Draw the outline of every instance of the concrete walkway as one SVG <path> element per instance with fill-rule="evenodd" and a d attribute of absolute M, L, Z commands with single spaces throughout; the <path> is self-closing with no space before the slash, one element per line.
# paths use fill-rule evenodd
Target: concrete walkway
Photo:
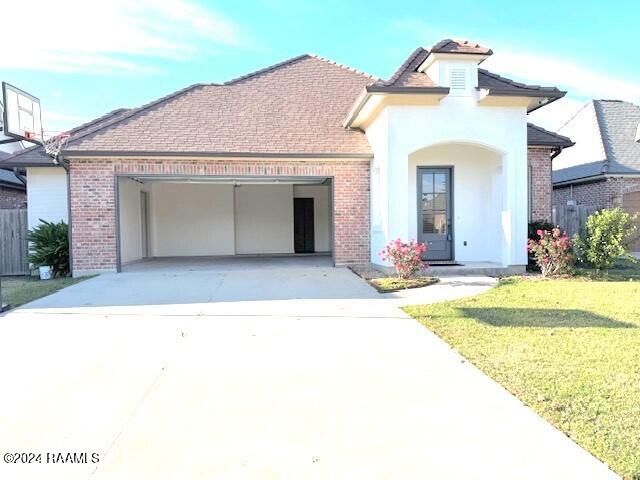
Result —
<path fill-rule="evenodd" d="M 608 469 L 459 356 L 451 348 L 396 307 L 401 304 L 452 298 L 489 289 L 492 280 L 451 278 L 436 286 L 390 297 L 380 295 L 345 268 L 296 268 L 106 275 L 85 281 L 0 318 L 0 361 L 4 394 L 0 396 L 0 452 L 83 452 L 99 454 L 100 462 L 84 464 L 0 464 L 0 478 L 21 479 L 339 479 L 617 479 Z"/>

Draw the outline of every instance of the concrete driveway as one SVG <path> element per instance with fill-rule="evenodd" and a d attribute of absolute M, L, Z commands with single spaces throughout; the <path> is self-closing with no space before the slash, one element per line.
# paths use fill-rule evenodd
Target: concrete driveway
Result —
<path fill-rule="evenodd" d="M 0 397 L 0 453 L 43 453 L 42 464 L 0 464 L 0 478 L 15 479 L 413 479 L 617 479 L 608 469 L 452 351 L 450 347 L 396 308 L 408 298 L 384 298 L 348 270 L 322 267 L 289 267 L 215 271 L 125 273 L 94 278 L 21 308 L 0 319 L 0 360 L 3 388 Z M 451 279 L 415 294 L 411 302 L 448 298 L 486 290 L 493 282 L 481 279 Z M 88 463 L 46 464 L 46 454 L 87 453 Z M 91 463 L 91 453 L 99 454 L 98 463 Z"/>

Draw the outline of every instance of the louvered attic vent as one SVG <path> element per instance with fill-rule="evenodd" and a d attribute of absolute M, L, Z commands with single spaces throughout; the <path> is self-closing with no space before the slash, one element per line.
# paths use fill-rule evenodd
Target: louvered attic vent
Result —
<path fill-rule="evenodd" d="M 466 90 L 466 70 L 458 68 L 459 69 L 451 69 L 450 74 L 450 88 L 453 90 Z"/>

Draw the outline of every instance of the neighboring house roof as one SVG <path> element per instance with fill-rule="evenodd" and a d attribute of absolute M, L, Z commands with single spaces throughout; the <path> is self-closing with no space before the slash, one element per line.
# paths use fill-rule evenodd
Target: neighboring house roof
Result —
<path fill-rule="evenodd" d="M 5 167 L 30 167 L 47 166 L 45 167 L 57 166 L 53 161 L 52 157 L 48 155 L 42 145 L 36 145 L 9 155 L 4 158 L 0 157 L 0 168 Z M 124 115 L 129 109 L 121 108 L 110 112 L 104 115 L 79 126 L 69 131 L 71 140 L 84 133 L 90 132 L 96 129 L 109 124 Z"/>
<path fill-rule="evenodd" d="M 640 144 L 636 140 L 636 133 L 640 120 L 640 106 L 625 101 L 615 100 L 592 100 L 564 125 L 563 130 L 580 115 L 591 115 L 595 117 L 592 122 L 594 126 L 595 133 L 600 138 L 600 152 L 588 152 L 590 156 L 585 155 L 585 162 L 580 164 L 580 159 L 573 165 L 553 171 L 553 183 L 580 181 L 586 178 L 610 175 L 640 174 Z M 583 136 L 591 137 L 594 133 L 584 130 L 571 136 L 578 142 L 586 142 L 590 140 Z"/>
<path fill-rule="evenodd" d="M 548 146 L 552 147 L 565 148 L 573 146 L 574 142 L 570 138 L 547 130 L 528 122 L 527 127 L 528 146 Z"/>
<path fill-rule="evenodd" d="M 11 170 L 0 168 L 0 182 L 0 186 L 6 186 L 18 189 L 25 190 L 25 186 L 16 176 Z M 11 154 L 6 152 L 0 151 L 0 162 Z M 1 162 L 0 167 L 2 166 Z"/>
<path fill-rule="evenodd" d="M 88 133 L 71 140 L 65 150 L 67 156 L 81 152 L 97 152 L 170 155 L 174 153 L 212 156 L 219 155 L 257 156 L 274 155 L 371 156 L 371 150 L 365 136 L 361 131 L 343 129 L 342 121 L 358 95 L 365 86 L 374 82 L 376 78 L 313 55 L 303 55 L 221 84 L 198 84 L 132 111 L 114 123 L 93 133 Z"/>

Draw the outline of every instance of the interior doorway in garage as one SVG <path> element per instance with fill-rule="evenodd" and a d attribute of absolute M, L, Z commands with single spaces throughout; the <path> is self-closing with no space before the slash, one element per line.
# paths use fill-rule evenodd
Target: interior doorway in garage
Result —
<path fill-rule="evenodd" d="M 180 259 L 245 257 L 250 256 L 292 258 L 313 255 L 322 256 L 333 259 L 333 198 L 332 179 L 325 177 L 219 177 L 128 174 L 116 178 L 118 270 L 145 261 L 173 259 L 171 265 L 179 265 Z"/>

